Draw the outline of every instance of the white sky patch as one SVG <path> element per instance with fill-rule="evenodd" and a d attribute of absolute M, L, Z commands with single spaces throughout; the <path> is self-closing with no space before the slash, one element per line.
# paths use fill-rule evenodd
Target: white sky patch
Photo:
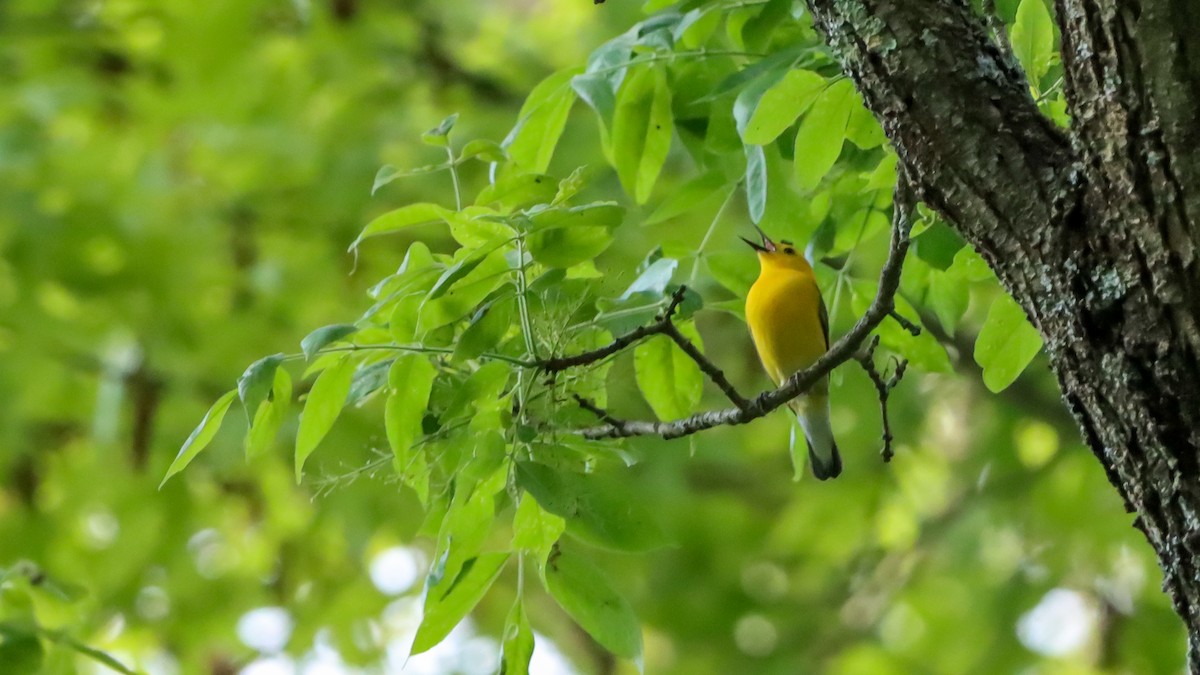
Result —
<path fill-rule="evenodd" d="M 1096 608 L 1083 594 L 1064 588 L 1055 588 L 1046 593 L 1038 604 L 1019 619 L 1017 626 L 1018 639 L 1030 650 L 1046 656 L 1064 656 L 1077 651 L 1085 646 L 1096 630 L 1099 618 Z"/>
<path fill-rule="evenodd" d="M 530 672 L 539 675 L 577 675 L 577 671 L 572 667 L 570 662 L 558 648 L 554 642 L 544 635 L 534 632 L 535 641 L 530 666 Z"/>
<path fill-rule="evenodd" d="M 278 607 L 260 607 L 245 613 L 238 621 L 236 629 L 239 638 L 243 644 L 262 653 L 274 654 L 283 650 L 287 643 L 293 628 L 293 622 L 290 615 L 285 609 Z"/>
<path fill-rule="evenodd" d="M 423 558 L 419 551 L 405 547 L 392 547 L 381 552 L 372 559 L 369 570 L 370 578 L 378 590 L 387 595 L 393 596 L 401 594 L 411 589 L 418 581 L 422 570 L 425 566 Z"/>

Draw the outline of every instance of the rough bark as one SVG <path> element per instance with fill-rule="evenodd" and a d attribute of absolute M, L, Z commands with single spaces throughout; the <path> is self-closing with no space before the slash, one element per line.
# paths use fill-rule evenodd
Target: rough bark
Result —
<path fill-rule="evenodd" d="M 1200 233 L 1200 10 L 1194 0 L 1057 0 L 1068 109 L 1074 122 L 1065 134 L 1039 114 L 1018 65 L 994 43 L 967 0 L 807 0 L 815 22 L 885 128 L 922 200 L 939 211 L 986 259 L 1041 333 L 1066 401 L 1087 440 L 1160 558 L 1165 589 L 1188 628 L 1190 670 L 1200 674 L 1200 341 L 1200 277 L 1194 262 Z"/>

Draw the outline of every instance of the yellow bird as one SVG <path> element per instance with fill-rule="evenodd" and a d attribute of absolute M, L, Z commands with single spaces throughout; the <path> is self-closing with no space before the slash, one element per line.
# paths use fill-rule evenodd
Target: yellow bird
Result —
<path fill-rule="evenodd" d="M 752 338 L 763 366 L 777 386 L 794 373 L 810 366 L 829 349 L 828 314 L 811 266 L 790 241 L 774 242 L 756 225 L 762 244 L 741 238 L 756 250 L 760 265 L 760 274 L 748 293 L 745 312 Z M 813 473 L 819 481 L 836 477 L 842 472 L 842 462 L 830 427 L 828 389 L 828 378 L 823 378 L 804 395 L 788 403 L 798 418 L 806 437 Z"/>

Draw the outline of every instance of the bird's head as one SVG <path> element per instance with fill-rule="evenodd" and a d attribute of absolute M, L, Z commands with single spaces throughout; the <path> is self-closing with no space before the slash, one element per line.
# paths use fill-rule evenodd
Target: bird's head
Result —
<path fill-rule="evenodd" d="M 761 239 L 761 243 L 756 243 L 743 237 L 741 239 L 756 251 L 762 268 L 789 269 L 812 272 L 811 266 L 802 253 L 792 242 L 785 240 L 774 242 L 758 227 L 754 226 Z"/>

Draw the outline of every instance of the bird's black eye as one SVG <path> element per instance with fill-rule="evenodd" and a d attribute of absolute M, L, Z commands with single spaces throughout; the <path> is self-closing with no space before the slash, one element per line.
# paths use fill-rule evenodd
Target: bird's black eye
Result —
<path fill-rule="evenodd" d="M 789 255 L 793 255 L 795 254 L 795 250 L 794 249 L 789 247 L 784 249 L 784 252 Z"/>

